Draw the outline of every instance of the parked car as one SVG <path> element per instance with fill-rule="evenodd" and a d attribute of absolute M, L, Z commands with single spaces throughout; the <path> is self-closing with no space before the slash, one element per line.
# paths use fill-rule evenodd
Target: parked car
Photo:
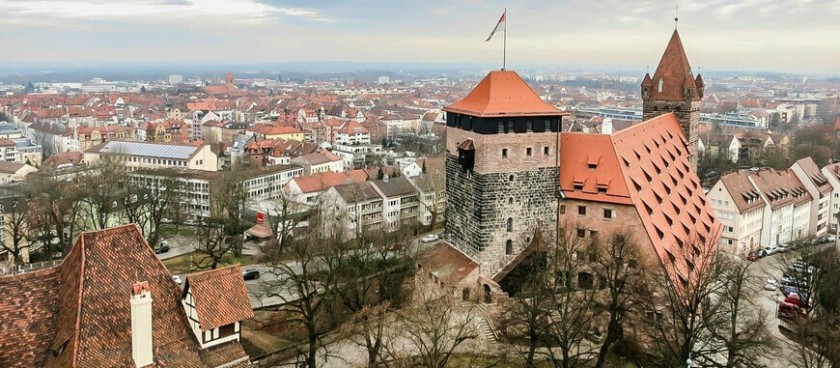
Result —
<path fill-rule="evenodd" d="M 837 240 L 837 236 L 835 235 L 830 235 L 827 237 L 827 241 L 830 242 L 835 242 Z"/>
<path fill-rule="evenodd" d="M 172 275 L 172 279 L 179 285 L 181 285 L 183 281 L 182 282 L 182 277 L 181 279 L 180 275 Z"/>
<path fill-rule="evenodd" d="M 794 304 L 788 303 L 783 301 L 778 303 L 777 308 L 777 318 L 784 318 L 791 319 L 805 316 L 805 314 L 800 307 Z"/>
<path fill-rule="evenodd" d="M 439 236 L 436 234 L 427 234 L 421 238 L 422 242 L 426 243 L 433 242 L 439 239 Z"/>
<path fill-rule="evenodd" d="M 792 243 L 788 243 L 786 244 L 781 244 L 777 247 L 776 252 L 777 253 L 784 253 L 794 248 L 794 244 Z"/>
<path fill-rule="evenodd" d="M 799 295 L 795 293 L 790 293 L 784 300 L 785 303 L 793 304 L 804 310 L 810 309 L 810 306 L 808 302 L 803 300 Z"/>
<path fill-rule="evenodd" d="M 747 255 L 746 259 L 750 261 L 756 261 L 762 257 L 760 256 L 759 256 L 758 252 L 752 252 Z"/>
<path fill-rule="evenodd" d="M 782 288 L 782 292 L 785 297 L 789 296 L 791 294 L 798 294 L 798 290 L 796 287 L 792 286 L 787 286 Z"/>
<path fill-rule="evenodd" d="M 260 277 L 260 273 L 258 270 L 252 269 L 247 269 L 243 271 L 243 279 L 246 280 L 252 280 L 259 279 Z"/>
<path fill-rule="evenodd" d="M 765 255 L 768 256 L 775 254 L 778 252 L 778 247 L 776 246 L 769 246 L 762 249 L 763 252 L 764 250 Z"/>
<path fill-rule="evenodd" d="M 764 289 L 770 291 L 774 291 L 778 290 L 778 284 L 777 280 L 773 279 L 767 279 L 765 285 L 764 284 Z"/>
<path fill-rule="evenodd" d="M 167 242 L 164 241 L 160 243 L 160 245 L 155 249 L 155 253 L 158 254 L 160 254 L 165 253 L 170 251 L 170 248 Z"/>

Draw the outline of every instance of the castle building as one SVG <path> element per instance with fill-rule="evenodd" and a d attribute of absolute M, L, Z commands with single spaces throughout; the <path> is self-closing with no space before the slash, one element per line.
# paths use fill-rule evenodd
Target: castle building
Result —
<path fill-rule="evenodd" d="M 444 108 L 447 114 L 446 171 L 446 240 L 479 264 L 483 275 L 495 276 L 530 243 L 538 225 L 552 227 L 556 220 L 558 164 L 558 134 L 563 116 L 567 114 L 546 103 L 513 71 L 492 71 L 464 98 Z"/>
<path fill-rule="evenodd" d="M 698 125 L 700 121 L 700 111 L 701 103 L 704 93 L 704 83 L 701 76 L 694 77 L 678 32 L 675 30 L 667 46 L 653 77 L 647 72 L 641 85 L 641 92 L 643 103 L 643 120 L 649 120 L 666 113 L 671 112 L 675 114 L 687 143 L 690 164 L 696 171 L 697 165 L 697 159 Z"/>

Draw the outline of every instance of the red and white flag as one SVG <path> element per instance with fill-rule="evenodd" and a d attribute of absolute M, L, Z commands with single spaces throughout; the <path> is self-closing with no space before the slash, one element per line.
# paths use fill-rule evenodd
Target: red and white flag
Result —
<path fill-rule="evenodd" d="M 485 41 L 486 42 L 490 41 L 494 35 L 498 32 L 504 32 L 505 30 L 506 14 L 506 9 L 501 16 L 497 24 L 488 37 Z"/>

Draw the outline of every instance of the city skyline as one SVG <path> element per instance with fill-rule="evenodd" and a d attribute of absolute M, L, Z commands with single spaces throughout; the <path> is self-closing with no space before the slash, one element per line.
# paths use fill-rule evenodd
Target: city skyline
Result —
<path fill-rule="evenodd" d="M 554 2 L 542 1 L 430 3 L 411 0 L 394 4 L 386 2 L 247 0 L 0 0 L 0 9 L 4 14 L 0 36 L 7 40 L 4 64 L 178 64 L 201 63 L 244 65 L 291 62 L 321 62 L 325 61 L 476 64 L 501 66 L 502 38 L 483 42 L 507 4 L 508 22 L 508 69 L 537 65 L 561 68 L 615 69 L 642 72 L 655 66 L 674 26 L 675 1 L 628 2 L 615 0 L 599 2 L 570 1 Z M 840 12 L 840 1 L 818 0 L 758 0 L 746 1 L 717 0 L 700 3 L 679 2 L 679 29 L 693 66 L 705 70 L 741 70 L 825 74 L 838 74 L 834 65 L 840 58 L 840 49 L 831 43 L 840 33 L 832 21 Z"/>

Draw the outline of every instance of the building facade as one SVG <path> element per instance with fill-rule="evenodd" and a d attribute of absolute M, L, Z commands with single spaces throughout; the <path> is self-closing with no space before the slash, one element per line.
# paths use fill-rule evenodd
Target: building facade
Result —
<path fill-rule="evenodd" d="M 513 241 L 521 239 L 528 244 L 538 227 L 553 223 L 555 219 L 558 170 L 557 160 L 558 136 L 562 118 L 566 114 L 546 103 L 513 71 L 492 71 L 465 98 L 443 109 L 447 112 L 446 143 L 446 240 L 480 264 L 483 273 L 490 276 L 496 275 L 523 250 L 507 246 Z"/>

